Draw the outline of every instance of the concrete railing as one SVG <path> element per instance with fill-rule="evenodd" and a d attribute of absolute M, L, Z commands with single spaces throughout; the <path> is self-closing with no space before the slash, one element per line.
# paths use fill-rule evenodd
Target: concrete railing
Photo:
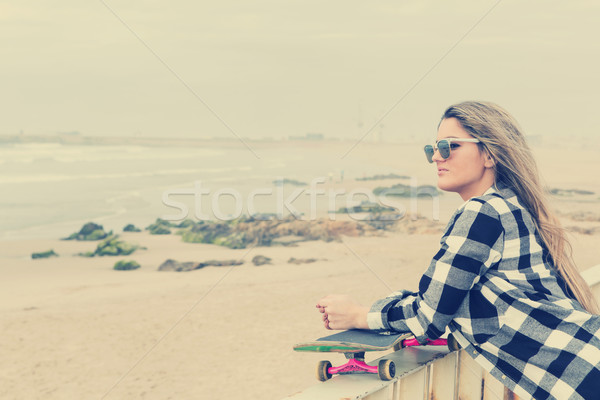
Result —
<path fill-rule="evenodd" d="M 351 399 L 386 400 L 473 400 L 477 399 L 488 400 L 514 400 L 519 398 L 482 368 L 463 350 L 451 352 L 444 348 L 437 346 L 433 347 L 410 347 L 381 357 L 393 360 L 396 366 L 396 378 L 389 381 L 382 381 L 375 375 L 341 375 L 290 396 L 285 399 L 304 400 L 328 400 Z M 583 272 L 582 275 L 591 287 L 595 297 L 600 300 L 600 264 Z M 376 366 L 379 360 L 370 363 Z"/>

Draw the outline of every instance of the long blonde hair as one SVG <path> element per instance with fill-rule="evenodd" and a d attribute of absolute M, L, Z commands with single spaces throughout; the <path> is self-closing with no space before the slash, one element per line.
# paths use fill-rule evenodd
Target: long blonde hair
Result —
<path fill-rule="evenodd" d="M 457 119 L 466 131 L 481 141 L 480 146 L 494 161 L 496 184 L 502 184 L 510 188 L 515 192 L 523 206 L 529 211 L 536 225 L 538 233 L 550 256 L 550 261 L 564 280 L 576 300 L 588 311 L 595 314 L 599 313 L 598 305 L 591 292 L 590 288 L 581 276 L 572 258 L 572 247 L 561 224 L 549 205 L 546 192 L 541 184 L 536 164 L 531 151 L 515 119 L 506 111 L 494 103 L 469 101 L 450 106 L 445 112 L 442 119 L 453 118 Z"/>

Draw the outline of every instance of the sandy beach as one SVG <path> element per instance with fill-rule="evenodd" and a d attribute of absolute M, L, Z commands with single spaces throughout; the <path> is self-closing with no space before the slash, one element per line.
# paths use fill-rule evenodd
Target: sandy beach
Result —
<path fill-rule="evenodd" d="M 399 288 L 413 289 L 437 248 L 441 232 L 454 208 L 461 203 L 457 195 L 445 194 L 441 206 L 439 222 L 431 221 L 431 212 L 425 207 L 419 210 L 425 218 L 414 223 L 415 232 L 411 233 L 402 225 L 379 236 L 343 237 L 342 242 L 307 241 L 295 247 L 258 247 L 234 250 L 215 245 L 183 243 L 178 235 L 151 235 L 147 233 L 119 233 L 124 240 L 146 247 L 129 256 L 83 258 L 76 254 L 94 249 L 96 242 L 64 241 L 54 238 L 7 238 L 1 242 L 0 328 L 3 339 L 0 343 L 0 397 L 4 399 L 63 399 L 68 398 L 133 399 L 279 399 L 315 384 L 314 368 L 321 355 L 292 352 L 293 344 L 327 334 L 314 307 L 318 299 L 329 293 L 350 293 L 365 305 Z M 582 270 L 600 263 L 600 252 L 597 245 L 600 234 L 600 183 L 594 173 L 600 166 L 595 148 L 572 146 L 562 149 L 543 145 L 535 150 L 542 173 L 551 188 L 589 190 L 593 195 L 553 196 L 553 205 L 559 210 L 562 223 L 571 230 L 575 261 Z M 189 272 L 157 271 L 160 264 L 166 260 L 191 261 L 242 259 L 245 264 L 233 267 L 209 267 Z M 355 154 L 361 163 L 376 159 L 393 170 L 400 147 L 368 144 Z M 112 266 L 120 258 L 135 259 L 142 267 L 133 271 L 113 271 Z M 53 249 L 60 257 L 32 260 L 31 252 Z M 258 254 L 272 258 L 271 265 L 254 266 L 250 260 Z M 290 258 L 317 258 L 316 262 L 298 265 L 287 263 Z M 403 163 L 424 162 L 422 154 L 408 153 Z M 417 170 L 422 182 L 433 172 L 424 165 Z M 349 177 L 347 181 L 348 189 L 358 184 Z M 391 184 L 387 182 L 369 182 L 368 185 Z"/>

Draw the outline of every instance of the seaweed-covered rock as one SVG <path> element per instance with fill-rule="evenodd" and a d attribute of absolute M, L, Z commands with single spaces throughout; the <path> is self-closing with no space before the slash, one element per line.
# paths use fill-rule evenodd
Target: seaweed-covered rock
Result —
<path fill-rule="evenodd" d="M 42 252 L 32 253 L 31 256 L 32 259 L 48 258 L 51 257 L 57 257 L 58 255 L 59 254 L 55 253 L 53 249 L 50 250 Z"/>
<path fill-rule="evenodd" d="M 91 222 L 84 224 L 80 231 L 72 234 L 63 240 L 70 240 L 91 241 L 100 240 L 106 238 L 110 233 L 105 232 L 103 226 Z"/>
<path fill-rule="evenodd" d="M 271 258 L 261 255 L 255 255 L 257 256 L 253 257 L 252 262 L 255 266 L 259 266 L 267 264 L 271 264 Z"/>
<path fill-rule="evenodd" d="M 159 218 L 153 223 L 145 228 L 150 234 L 157 235 L 171 234 L 171 228 L 176 228 L 177 225 L 168 221 Z"/>
<path fill-rule="evenodd" d="M 127 224 L 123 229 L 124 232 L 141 232 L 141 229 L 137 228 L 135 225 L 131 224 Z"/>
<path fill-rule="evenodd" d="M 118 235 L 111 235 L 98 244 L 97 247 L 93 253 L 92 252 L 80 253 L 81 256 L 89 257 L 98 256 L 111 256 L 130 255 L 135 251 L 140 248 L 139 246 L 120 240 Z"/>
<path fill-rule="evenodd" d="M 191 220 L 188 219 L 184 220 L 180 223 L 175 226 L 178 228 L 184 228 L 189 227 L 194 225 L 194 222 Z"/>
<path fill-rule="evenodd" d="M 134 270 L 140 268 L 140 264 L 135 261 L 131 260 L 121 260 L 116 262 L 113 268 L 115 270 Z"/>
<path fill-rule="evenodd" d="M 312 220 L 300 220 L 291 216 L 283 219 L 271 219 L 265 220 L 248 217 L 239 218 L 228 222 L 201 221 L 182 229 L 176 233 L 182 236 L 183 241 L 193 243 L 210 243 L 237 249 L 245 248 L 251 245 L 256 246 L 269 246 L 273 244 L 284 245 L 293 245 L 298 242 L 307 240 L 340 241 L 342 235 L 351 236 L 359 236 L 369 232 L 376 232 L 376 229 L 361 221 L 334 221 L 326 219 Z"/>
<path fill-rule="evenodd" d="M 220 236 L 215 238 L 212 243 L 233 249 L 241 249 L 245 248 L 247 244 L 245 238 L 245 233 L 236 233 L 226 236 Z"/>
<path fill-rule="evenodd" d="M 342 207 L 338 209 L 337 213 L 377 213 L 390 212 L 394 212 L 397 210 L 392 207 L 383 206 L 380 204 L 367 201 L 364 201 L 359 205 L 351 207 Z"/>

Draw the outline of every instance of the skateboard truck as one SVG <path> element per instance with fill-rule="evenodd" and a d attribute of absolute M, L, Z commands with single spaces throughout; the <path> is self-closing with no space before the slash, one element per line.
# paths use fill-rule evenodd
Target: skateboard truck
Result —
<path fill-rule="evenodd" d="M 317 367 L 317 378 L 323 382 L 328 380 L 334 375 L 361 374 L 377 374 L 381 380 L 388 381 L 394 378 L 396 372 L 395 363 L 391 360 L 381 359 L 377 366 L 368 365 L 365 361 L 365 351 L 360 352 L 344 352 L 348 362 L 338 367 L 333 367 L 330 361 L 320 361 Z M 393 347 L 396 352 L 402 348 L 422 345 L 414 338 L 405 339 Z M 447 339 L 439 339 L 431 340 L 427 339 L 427 342 L 423 345 L 440 345 L 447 346 Z"/>

